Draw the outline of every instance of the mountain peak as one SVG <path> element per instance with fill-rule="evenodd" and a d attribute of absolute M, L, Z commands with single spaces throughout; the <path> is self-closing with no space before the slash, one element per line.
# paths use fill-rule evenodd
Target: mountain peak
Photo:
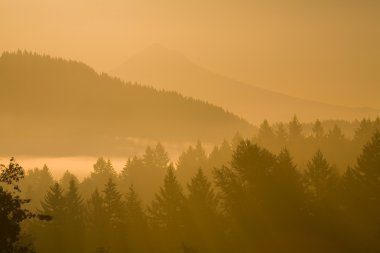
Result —
<path fill-rule="evenodd" d="M 234 80 L 212 72 L 194 63 L 178 52 L 169 49 L 159 44 L 153 44 L 134 56 L 118 68 L 113 71 L 114 75 L 122 79 L 136 82 L 152 86 L 156 88 L 177 92 L 187 96 L 202 100 L 221 107 L 234 113 L 248 120 L 253 123 L 259 123 L 265 118 L 271 121 L 282 121 L 289 120 L 295 113 L 307 121 L 313 121 L 317 118 L 324 119 L 351 119 L 377 116 L 379 112 L 375 110 L 371 109 L 350 108 L 337 105 L 332 105 L 298 98 L 260 88 Z"/>
<path fill-rule="evenodd" d="M 175 52 L 174 50 L 170 49 L 162 44 L 158 43 L 153 43 L 141 50 L 141 52 L 146 52 L 151 53 L 158 52 L 167 53 L 171 53 Z"/>
<path fill-rule="evenodd" d="M 184 56 L 184 55 L 179 52 L 175 50 L 170 49 L 158 43 L 154 43 L 132 56 L 127 62 L 130 63 L 139 63 L 143 62 L 145 64 L 177 64 L 190 61 Z"/>

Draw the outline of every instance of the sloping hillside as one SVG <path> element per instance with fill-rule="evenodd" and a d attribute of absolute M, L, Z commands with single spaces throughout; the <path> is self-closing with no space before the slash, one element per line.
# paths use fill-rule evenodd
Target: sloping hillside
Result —
<path fill-rule="evenodd" d="M 87 66 L 81 63 L 27 53 L 4 53 L 0 58 L 0 112 L 2 120 L 0 127 L 0 154 L 41 154 L 45 155 L 90 154 L 101 154 L 106 151 L 116 154 L 123 154 L 127 148 L 125 140 L 129 138 L 140 138 L 167 141 L 195 141 L 199 139 L 212 142 L 222 140 L 224 136 L 230 137 L 237 131 L 248 134 L 252 131 L 253 127 L 245 121 L 218 107 L 171 92 L 159 91 L 151 88 L 124 82 L 104 74 L 98 74 Z"/>
<path fill-rule="evenodd" d="M 352 108 L 306 100 L 270 91 L 240 82 L 209 71 L 195 64 L 179 53 L 165 48 L 159 45 L 154 45 L 137 54 L 113 71 L 112 74 L 126 80 L 137 81 L 155 87 L 179 92 L 184 95 L 200 99 L 222 107 L 256 124 L 265 119 L 272 121 L 288 121 L 295 113 L 304 121 L 313 121 L 317 118 L 325 120 L 332 119 L 342 119 L 349 120 L 366 117 L 375 117 L 380 115 L 380 111 L 369 108 Z"/>

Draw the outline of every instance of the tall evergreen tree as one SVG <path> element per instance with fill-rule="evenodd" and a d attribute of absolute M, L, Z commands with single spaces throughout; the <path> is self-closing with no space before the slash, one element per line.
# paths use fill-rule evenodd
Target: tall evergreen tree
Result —
<path fill-rule="evenodd" d="M 373 125 L 370 119 L 365 119 L 365 118 L 360 122 L 360 126 L 356 129 L 354 138 L 360 148 L 366 143 L 371 140 L 372 135 L 374 134 L 374 130 Z"/>
<path fill-rule="evenodd" d="M 122 195 L 118 191 L 116 185 L 111 178 L 110 178 L 105 186 L 105 189 L 103 190 L 104 196 L 104 200 L 103 204 L 107 223 L 103 229 L 105 233 L 106 242 L 108 247 L 111 251 L 116 252 L 122 252 L 124 243 L 122 238 L 125 238 L 124 229 L 124 222 L 123 218 L 124 214 L 124 203 L 122 200 Z"/>
<path fill-rule="evenodd" d="M 320 141 L 323 138 L 324 134 L 324 129 L 320 120 L 318 119 L 317 119 L 313 126 L 312 130 L 315 138 Z"/>
<path fill-rule="evenodd" d="M 83 220 L 84 216 L 84 208 L 83 201 L 78 192 L 78 188 L 76 182 L 74 178 L 72 178 L 69 183 L 68 189 L 64 196 L 65 200 L 65 209 L 64 238 L 61 239 L 65 242 L 65 246 L 68 252 L 79 253 L 83 252 L 84 247 L 83 243 L 84 237 L 84 225 Z"/>
<path fill-rule="evenodd" d="M 159 142 L 158 142 L 155 147 L 154 149 L 150 147 L 147 148 L 145 154 L 143 155 L 143 159 L 146 166 L 150 166 L 154 167 L 165 168 L 167 167 L 170 160 L 168 154 L 161 143 Z"/>
<path fill-rule="evenodd" d="M 292 142 L 296 142 L 302 140 L 303 138 L 302 130 L 303 130 L 302 124 L 300 123 L 296 115 L 295 114 L 293 118 L 289 123 L 289 140 Z"/>
<path fill-rule="evenodd" d="M 108 220 L 109 223 L 112 229 L 117 229 L 120 225 L 121 224 L 123 219 L 122 220 L 124 209 L 124 205 L 122 201 L 122 196 L 118 191 L 116 185 L 111 178 L 110 178 L 105 186 L 105 188 L 103 192 L 104 194 L 104 207 Z"/>
<path fill-rule="evenodd" d="M 68 190 L 70 187 L 71 181 L 74 180 L 76 185 L 80 184 L 78 179 L 75 175 L 71 173 L 70 173 L 67 169 L 62 177 L 59 181 L 60 186 L 65 190 Z"/>
<path fill-rule="evenodd" d="M 107 162 L 103 157 L 100 157 L 94 165 L 94 167 L 93 165 L 94 171 L 90 174 L 93 176 L 99 176 L 109 178 L 114 178 L 116 175 L 116 173 L 114 169 L 110 160 L 108 158 Z"/>
<path fill-rule="evenodd" d="M 229 164 L 232 158 L 232 149 L 230 144 L 225 140 L 224 140 L 220 146 L 221 147 L 215 146 L 214 148 L 210 154 L 208 158 L 208 165 L 209 171 L 205 172 L 206 171 L 203 171 L 206 176 L 211 178 L 213 169 L 221 167 L 221 166 Z"/>
<path fill-rule="evenodd" d="M 86 247 L 87 251 L 94 251 L 94 249 L 98 249 L 106 247 L 107 243 L 106 242 L 106 233 L 105 228 L 107 228 L 108 223 L 106 213 L 104 206 L 104 202 L 103 198 L 99 192 L 97 187 L 87 202 L 86 215 L 87 239 L 87 243 Z"/>
<path fill-rule="evenodd" d="M 353 168 L 349 169 L 346 175 L 346 187 L 352 188 L 350 197 L 351 201 L 351 207 L 355 210 L 357 215 L 368 222 L 374 224 L 380 224 L 380 147 L 380 133 L 376 131 L 372 138 L 364 147 L 362 153 L 357 160 L 357 165 Z M 378 225 L 375 225 L 377 229 L 379 229 Z"/>
<path fill-rule="evenodd" d="M 163 252 L 177 252 L 183 243 L 184 223 L 184 217 L 185 199 L 182 188 L 175 175 L 174 168 L 170 166 L 164 179 L 164 185 L 160 188 L 148 210 L 151 221 L 154 228 L 160 236 L 156 238 L 161 243 Z"/>
<path fill-rule="evenodd" d="M 42 212 L 53 217 L 53 220 L 59 220 L 63 217 L 65 208 L 65 200 L 63 194 L 63 190 L 59 184 L 55 183 L 54 185 L 50 187 L 49 191 L 46 194 L 43 202 L 41 202 Z"/>
<path fill-rule="evenodd" d="M 264 120 L 262 124 L 260 126 L 259 131 L 257 137 L 257 143 L 263 147 L 271 149 L 272 148 L 274 148 L 275 144 L 275 134 L 272 128 L 267 120 Z"/>
<path fill-rule="evenodd" d="M 102 157 L 101 156 L 93 166 L 93 171 L 92 171 L 90 176 L 85 178 L 81 184 L 81 191 L 83 195 L 84 198 L 89 198 L 96 188 L 103 186 L 107 183 L 108 179 L 110 178 L 115 181 L 117 180 L 117 174 L 109 158 L 106 162 L 106 160 Z"/>
<path fill-rule="evenodd" d="M 208 212 L 216 214 L 217 213 L 218 201 L 212 187 L 211 183 L 204 174 L 202 169 L 198 169 L 197 174 L 192 178 L 190 182 L 187 186 L 189 193 L 187 200 L 188 204 L 190 208 L 203 209 Z"/>
<path fill-rule="evenodd" d="M 259 190 L 258 188 L 262 187 L 266 187 L 268 177 L 273 170 L 275 165 L 275 156 L 268 151 L 248 141 L 244 141 L 237 148 L 233 154 L 233 158 L 231 164 L 233 169 L 245 184 L 248 190 Z"/>
<path fill-rule="evenodd" d="M 36 168 L 27 171 L 25 177 L 21 180 L 19 185 L 23 190 L 26 197 L 32 201 L 27 206 L 32 210 L 38 209 L 40 206 L 40 202 L 44 200 L 45 194 L 54 183 L 53 177 L 48 167 L 45 164 L 42 169 Z"/>
<path fill-rule="evenodd" d="M 145 223 L 145 215 L 143 210 L 142 205 L 134 188 L 133 185 L 131 185 L 127 194 L 126 195 L 125 211 L 126 215 L 126 224 L 127 226 L 131 225 L 135 223 L 137 224 L 141 224 Z"/>
<path fill-rule="evenodd" d="M 277 128 L 276 133 L 275 131 L 277 145 L 278 145 L 280 150 L 284 148 L 286 145 L 288 138 L 288 134 L 283 123 L 279 123 L 277 126 Z"/>
<path fill-rule="evenodd" d="M 128 252 L 135 252 L 137 253 L 150 252 L 153 250 L 148 242 L 150 241 L 147 220 L 141 202 L 132 184 L 126 194 L 125 211 L 125 216 L 124 220 L 126 228 L 126 249 L 128 249 Z"/>
<path fill-rule="evenodd" d="M 328 140 L 331 144 L 332 145 L 336 147 L 342 142 L 345 138 L 340 127 L 339 127 L 335 124 L 333 128 L 333 129 L 328 132 L 327 137 Z"/>
<path fill-rule="evenodd" d="M 64 253 L 66 252 L 66 243 L 63 239 L 65 234 L 64 227 L 65 229 L 66 207 L 65 199 L 63 194 L 63 190 L 58 183 L 55 183 L 46 194 L 44 201 L 41 202 L 41 211 L 43 214 L 51 216 L 53 220 L 45 222 L 41 224 L 36 224 L 35 233 L 39 239 L 36 242 L 37 250 L 43 253 L 55 252 Z"/>
<path fill-rule="evenodd" d="M 269 199 L 273 199 L 273 172 L 276 167 L 276 157 L 268 151 L 248 141 L 243 141 L 237 148 L 234 153 L 230 168 L 224 167 L 215 170 L 215 174 L 217 185 L 220 189 L 227 221 L 231 230 L 232 238 L 236 247 L 236 251 L 243 252 L 263 250 L 264 245 L 268 245 L 269 241 L 274 241 L 279 239 L 273 238 L 273 220 L 270 216 L 270 203 Z"/>
<path fill-rule="evenodd" d="M 315 201 L 324 201 L 328 199 L 334 191 L 334 187 L 336 187 L 338 176 L 337 172 L 336 172 L 335 168 L 329 165 L 326 159 L 319 149 L 314 156 L 311 161 L 309 161 L 307 165 L 307 169 L 305 170 L 304 175 L 305 182 L 307 189 Z"/>
<path fill-rule="evenodd" d="M 223 237 L 221 232 L 223 228 L 221 222 L 218 212 L 218 200 L 211 184 L 200 168 L 187 186 L 189 194 L 186 200 L 186 210 L 187 214 L 185 224 L 187 245 L 190 246 L 198 252 L 221 252 L 223 243 L 222 239 Z"/>
<path fill-rule="evenodd" d="M 206 170 L 208 169 L 207 166 L 207 156 L 205 151 L 202 146 L 202 144 L 198 141 L 194 149 L 191 145 L 187 150 L 187 151 L 182 153 L 179 158 L 177 164 L 177 170 L 176 172 L 178 176 L 179 181 L 182 183 L 186 183 L 190 178 L 194 176 L 199 168 Z"/>
<path fill-rule="evenodd" d="M 244 141 L 243 137 L 242 136 L 239 132 L 236 132 L 231 141 L 232 150 L 234 150 L 239 146 L 242 141 Z"/>
<path fill-rule="evenodd" d="M 164 180 L 164 184 L 156 195 L 154 200 L 149 211 L 154 222 L 161 227 L 178 228 L 181 224 L 183 214 L 184 202 L 185 198 L 184 197 L 182 188 L 177 179 L 173 167 L 169 167 L 166 175 Z"/>
<path fill-rule="evenodd" d="M 146 203 L 150 202 L 154 197 L 154 193 L 158 190 L 161 183 L 164 178 L 169 161 L 169 155 L 165 150 L 161 143 L 157 143 L 157 145 L 153 148 L 149 146 L 146 148 L 145 152 L 141 158 L 135 157 L 128 162 L 123 172 L 125 176 L 123 180 L 127 182 L 127 188 L 122 190 L 127 191 L 129 186 L 133 184 L 140 196 L 142 201 Z"/>
<path fill-rule="evenodd" d="M 294 224 L 296 220 L 302 220 L 302 216 L 306 215 L 305 190 L 303 184 L 301 175 L 293 161 L 287 149 L 283 149 L 277 157 L 277 162 L 274 169 L 272 173 L 273 180 L 273 184 L 272 189 L 274 193 L 273 199 L 274 201 L 273 210 L 276 214 L 280 216 L 281 221 L 279 222 L 283 222 L 286 220 Z"/>

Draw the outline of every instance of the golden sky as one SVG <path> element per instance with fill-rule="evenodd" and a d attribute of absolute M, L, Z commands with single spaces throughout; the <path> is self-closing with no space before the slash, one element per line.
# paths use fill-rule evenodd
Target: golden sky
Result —
<path fill-rule="evenodd" d="M 82 61 L 98 70 L 107 72 L 118 66 L 132 55 L 153 43 L 158 43 L 183 53 L 195 62 L 211 70 L 254 85 L 313 100 L 352 106 L 370 106 L 380 108 L 380 1 L 376 0 L 253 0 L 249 1 L 237 0 L 202 0 L 183 1 L 177 0 L 35 0 L 0 0 L 0 51 L 24 49 Z"/>

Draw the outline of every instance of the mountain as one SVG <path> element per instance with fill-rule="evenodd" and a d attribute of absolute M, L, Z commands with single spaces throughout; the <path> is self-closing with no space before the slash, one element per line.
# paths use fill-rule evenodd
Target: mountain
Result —
<path fill-rule="evenodd" d="M 105 74 L 99 74 L 89 67 L 82 63 L 22 52 L 16 53 L 3 53 L 0 59 L 0 113 L 2 121 L 0 125 L 0 155 L 10 154 L 43 155 L 91 155 L 104 154 L 123 155 L 128 149 L 128 141 L 143 139 L 166 141 L 194 142 L 198 139 L 211 142 L 221 141 L 226 137 L 231 137 L 237 131 L 246 134 L 252 133 L 254 127 L 244 120 L 220 108 L 201 101 L 185 97 L 175 92 L 159 91 L 152 88 L 120 81 Z"/>
<path fill-rule="evenodd" d="M 366 117 L 375 117 L 380 115 L 380 111 L 375 109 L 367 108 L 353 108 L 311 101 L 274 92 L 243 83 L 221 75 L 212 72 L 194 63 L 181 54 L 175 51 L 167 49 L 157 44 L 149 47 L 132 57 L 120 66 L 111 71 L 111 74 L 126 80 L 136 81 L 147 85 L 151 85 L 156 88 L 174 91 L 181 93 L 181 94 L 203 100 L 222 107 L 256 124 L 265 119 L 272 121 L 288 121 L 295 113 L 304 121 L 313 121 L 317 118 L 325 120 L 334 119 L 342 119 L 349 120 Z"/>

